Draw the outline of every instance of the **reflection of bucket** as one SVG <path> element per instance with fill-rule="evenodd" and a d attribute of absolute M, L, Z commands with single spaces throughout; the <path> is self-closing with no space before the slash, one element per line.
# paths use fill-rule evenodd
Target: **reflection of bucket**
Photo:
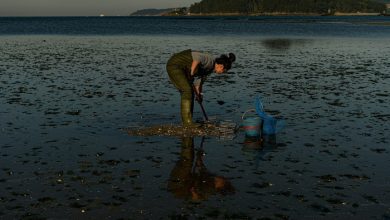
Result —
<path fill-rule="evenodd" d="M 246 136 L 243 145 L 243 150 L 258 150 L 262 148 L 263 144 L 263 140 L 259 137 L 250 137 Z"/>
<path fill-rule="evenodd" d="M 242 124 L 242 128 L 244 129 L 246 136 L 254 137 L 262 135 L 261 134 L 261 119 L 259 116 L 255 116 L 245 117 L 246 113 L 250 111 L 255 111 L 254 109 L 250 109 L 245 112 L 244 113 L 242 116 L 243 123 Z"/>

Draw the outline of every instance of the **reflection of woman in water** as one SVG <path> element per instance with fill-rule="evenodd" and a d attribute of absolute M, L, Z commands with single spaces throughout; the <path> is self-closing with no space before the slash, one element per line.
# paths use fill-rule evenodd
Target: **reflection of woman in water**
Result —
<path fill-rule="evenodd" d="M 183 126 L 197 126 L 192 120 L 193 103 L 194 97 L 194 92 L 196 92 L 198 101 L 202 102 L 202 95 L 201 95 L 203 83 L 208 75 L 214 72 L 218 74 L 222 74 L 231 68 L 232 64 L 236 58 L 233 53 L 229 53 L 229 55 L 222 55 L 219 57 L 215 57 L 207 53 L 189 50 L 186 50 L 175 54 L 170 58 L 166 66 L 169 77 L 174 86 L 180 91 L 181 97 L 181 115 Z"/>
<path fill-rule="evenodd" d="M 192 137 L 182 137 L 182 145 L 180 157 L 172 171 L 168 183 L 168 191 L 172 192 L 177 198 L 195 201 L 205 200 L 212 195 L 220 194 L 225 195 L 234 193 L 234 189 L 230 182 L 224 177 L 213 174 L 208 171 L 203 162 L 203 151 L 199 150 L 195 156 L 194 147 L 194 142 Z"/>

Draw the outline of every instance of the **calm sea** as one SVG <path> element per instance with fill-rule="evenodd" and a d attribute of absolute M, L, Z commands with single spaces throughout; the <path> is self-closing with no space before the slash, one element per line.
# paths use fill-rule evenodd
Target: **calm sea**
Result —
<path fill-rule="evenodd" d="M 390 17 L 110 17 L 0 18 L 0 219 L 270 219 L 390 219 L 390 177 L 388 169 L 390 162 L 390 99 Z M 234 51 L 237 59 L 229 73 L 222 75 L 211 74 L 204 86 L 204 108 L 214 123 L 227 122 L 242 125 L 242 116 L 253 116 L 254 101 L 257 96 L 261 97 L 267 113 L 285 118 L 285 127 L 275 136 L 265 136 L 263 142 L 255 138 L 247 138 L 242 130 L 229 137 L 196 137 L 182 138 L 166 136 L 133 137 L 127 134 L 123 128 L 167 124 L 179 124 L 180 94 L 169 81 L 165 68 L 166 62 L 172 54 L 188 48 L 207 51 L 217 55 Z M 199 106 L 195 103 L 194 120 L 203 121 Z"/>
<path fill-rule="evenodd" d="M 390 18 L 383 16 L 376 16 L 314 17 L 308 16 L 302 17 L 298 16 L 290 17 L 263 17 L 258 17 L 21 17 L 14 18 L 0 17 L 0 35 L 79 35 L 193 35 L 214 35 L 218 36 L 223 35 L 244 35 L 271 36 L 275 35 L 292 36 L 352 36 L 387 37 L 390 33 L 389 26 Z"/>

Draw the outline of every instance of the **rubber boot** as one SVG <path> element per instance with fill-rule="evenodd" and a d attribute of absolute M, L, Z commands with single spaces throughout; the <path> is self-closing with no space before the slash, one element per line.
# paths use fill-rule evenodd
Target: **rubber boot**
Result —
<path fill-rule="evenodd" d="M 192 124 L 192 113 L 191 108 L 192 110 L 192 104 L 191 100 L 183 99 L 181 101 L 181 115 L 183 126 L 188 126 Z"/>

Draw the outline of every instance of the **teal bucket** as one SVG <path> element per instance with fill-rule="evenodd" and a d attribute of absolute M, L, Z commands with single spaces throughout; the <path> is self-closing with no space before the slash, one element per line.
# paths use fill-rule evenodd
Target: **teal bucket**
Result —
<path fill-rule="evenodd" d="M 256 137 L 261 136 L 261 132 L 262 130 L 261 126 L 262 120 L 259 116 L 246 116 L 247 113 L 251 111 L 256 112 L 255 109 L 251 109 L 244 112 L 244 114 L 242 116 L 242 127 L 245 132 L 246 136 L 251 137 Z"/>

